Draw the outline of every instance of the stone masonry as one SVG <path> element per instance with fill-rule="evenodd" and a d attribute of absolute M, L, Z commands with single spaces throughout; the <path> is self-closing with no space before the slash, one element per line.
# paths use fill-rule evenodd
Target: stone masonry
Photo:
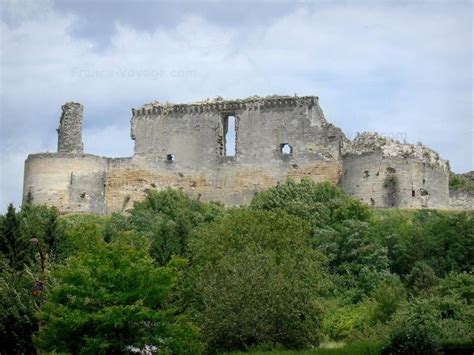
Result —
<path fill-rule="evenodd" d="M 71 153 L 82 154 L 83 152 L 82 134 L 83 112 L 83 107 L 80 103 L 68 102 L 62 106 L 62 114 L 60 120 L 59 126 L 57 130 L 58 134 L 58 153 Z"/>
<path fill-rule="evenodd" d="M 65 103 L 58 130 L 58 153 L 31 154 L 25 162 L 24 199 L 55 206 L 63 212 L 89 212 L 107 214 L 126 211 L 150 189 L 160 190 L 168 187 L 182 189 L 192 197 L 205 201 L 216 200 L 230 206 L 248 204 L 255 194 L 289 178 L 297 180 L 309 178 L 317 182 L 328 181 L 341 185 L 346 192 L 376 207 L 422 207 L 449 208 L 448 181 L 449 168 L 446 161 L 440 159 L 436 153 L 423 146 L 407 145 L 385 139 L 376 135 L 366 135 L 350 142 L 340 129 L 326 121 L 317 96 L 270 96 L 233 100 L 214 99 L 187 104 L 176 104 L 153 102 L 132 110 L 131 137 L 135 142 L 134 155 L 126 158 L 106 158 L 82 153 L 82 105 L 75 103 Z"/>

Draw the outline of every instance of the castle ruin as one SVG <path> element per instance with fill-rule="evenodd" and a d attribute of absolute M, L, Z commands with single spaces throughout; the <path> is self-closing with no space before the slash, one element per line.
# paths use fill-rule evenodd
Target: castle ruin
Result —
<path fill-rule="evenodd" d="M 77 103 L 67 103 L 63 106 L 58 133 L 58 153 L 30 154 L 25 163 L 23 200 L 55 206 L 62 212 L 88 212 L 106 214 L 125 211 L 133 206 L 133 202 L 142 199 L 148 189 L 181 188 L 192 197 L 206 201 L 220 201 L 228 206 L 248 204 L 256 193 L 291 178 L 297 180 L 309 178 L 317 182 L 327 181 L 340 184 L 347 193 L 375 207 L 449 208 L 450 204 L 448 187 L 449 165 L 435 152 L 421 145 L 404 144 L 373 134 L 363 134 L 350 142 L 340 129 L 326 121 L 317 96 L 271 96 L 232 100 L 217 99 L 187 104 L 174 104 L 154 102 L 132 110 L 131 137 L 135 142 L 134 155 L 126 158 L 109 158 L 83 153 L 82 133 L 83 107 Z"/>

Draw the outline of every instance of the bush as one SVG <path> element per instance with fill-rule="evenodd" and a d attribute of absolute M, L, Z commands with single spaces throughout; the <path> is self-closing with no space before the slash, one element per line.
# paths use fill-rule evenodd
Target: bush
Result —
<path fill-rule="evenodd" d="M 281 212 L 275 213 L 239 209 L 213 223 L 202 228 L 194 234 L 190 243 L 192 269 L 189 274 L 190 292 L 193 296 L 198 319 L 208 343 L 209 351 L 243 350 L 262 345 L 290 348 L 301 348 L 318 345 L 320 338 L 320 324 L 322 312 L 319 302 L 319 296 L 329 287 L 323 264 L 323 257 L 311 248 L 308 237 L 309 232 L 300 219 Z"/>
<path fill-rule="evenodd" d="M 400 280 L 395 275 L 380 282 L 374 291 L 372 297 L 374 304 L 372 319 L 384 323 L 388 322 L 396 311 L 397 311 L 402 302 L 404 302 L 406 298 L 406 292 Z"/>
<path fill-rule="evenodd" d="M 424 355 L 428 354 L 432 355 L 441 354 L 440 350 L 441 350 L 440 344 L 428 330 L 424 328 L 419 328 L 410 326 L 406 326 L 393 332 L 389 340 L 389 344 L 382 349 L 382 355 L 393 355 L 397 354 L 404 355 Z"/>
<path fill-rule="evenodd" d="M 439 281 L 431 267 L 424 262 L 419 262 L 415 263 L 415 264 L 410 272 L 407 277 L 407 285 L 410 290 L 416 295 L 426 291 L 436 285 Z"/>

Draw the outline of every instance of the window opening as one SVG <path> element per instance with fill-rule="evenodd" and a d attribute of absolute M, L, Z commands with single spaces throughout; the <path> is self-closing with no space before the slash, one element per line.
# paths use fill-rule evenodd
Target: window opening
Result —
<path fill-rule="evenodd" d="M 286 155 L 292 154 L 293 150 L 293 149 L 288 143 L 284 143 L 280 145 L 281 154 Z"/>
<path fill-rule="evenodd" d="M 227 156 L 235 156 L 236 154 L 236 117 L 232 115 L 228 116 L 226 116 L 224 120 L 224 130 L 225 136 L 224 155 Z"/>

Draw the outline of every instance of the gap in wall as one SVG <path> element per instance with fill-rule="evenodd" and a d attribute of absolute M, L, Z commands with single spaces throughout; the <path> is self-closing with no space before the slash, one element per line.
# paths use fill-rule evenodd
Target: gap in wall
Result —
<path fill-rule="evenodd" d="M 225 117 L 226 121 L 224 127 L 226 128 L 225 135 L 225 156 L 235 156 L 236 154 L 236 117 L 232 115 Z"/>

